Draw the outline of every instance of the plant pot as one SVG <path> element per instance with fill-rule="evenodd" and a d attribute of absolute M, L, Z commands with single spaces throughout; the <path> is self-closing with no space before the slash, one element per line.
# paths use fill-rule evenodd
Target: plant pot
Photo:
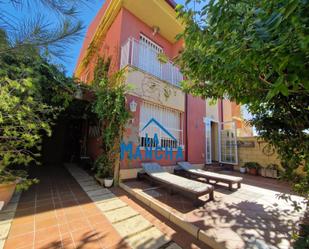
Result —
<path fill-rule="evenodd" d="M 15 191 L 16 186 L 17 182 L 18 181 L 14 181 L 14 182 L 0 184 L 0 210 L 4 208 L 2 207 L 5 207 L 11 199 Z"/>
<path fill-rule="evenodd" d="M 260 170 L 260 175 L 264 177 L 274 178 L 277 179 L 278 177 L 278 171 L 276 169 L 272 169 L 262 168 Z"/>
<path fill-rule="evenodd" d="M 249 174 L 252 175 L 257 175 L 257 171 L 258 172 L 256 168 L 249 168 L 248 171 Z"/>
<path fill-rule="evenodd" d="M 106 188 L 110 188 L 113 184 L 113 178 L 104 178 L 104 185 Z"/>
<path fill-rule="evenodd" d="M 266 169 L 264 168 L 260 168 L 259 173 L 261 176 L 266 177 Z"/>
<path fill-rule="evenodd" d="M 266 169 L 266 177 L 274 178 L 278 178 L 278 174 L 277 170 L 273 169 Z"/>
<path fill-rule="evenodd" d="M 240 167 L 239 171 L 240 169 L 240 173 L 244 173 L 242 174 L 246 173 L 246 168 L 242 167 Z"/>

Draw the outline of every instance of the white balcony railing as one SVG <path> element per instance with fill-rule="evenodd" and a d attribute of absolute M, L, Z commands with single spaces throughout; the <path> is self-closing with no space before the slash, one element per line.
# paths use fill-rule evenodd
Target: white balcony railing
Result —
<path fill-rule="evenodd" d="M 127 42 L 121 47 L 121 69 L 128 65 L 134 66 L 167 82 L 173 85 L 178 86 L 181 81 L 183 80 L 183 76 L 178 68 L 170 61 L 163 63 L 158 60 L 158 52 L 150 47 L 143 44 L 132 38 L 129 38 Z"/>

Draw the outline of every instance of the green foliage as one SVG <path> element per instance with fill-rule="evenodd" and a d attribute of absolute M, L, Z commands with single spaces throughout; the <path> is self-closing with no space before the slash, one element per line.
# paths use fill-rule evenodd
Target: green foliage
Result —
<path fill-rule="evenodd" d="M 183 85 L 184 89 L 192 94 L 208 98 L 221 98 L 225 96 L 238 103 L 247 105 L 254 117 L 251 121 L 264 140 L 275 146 L 281 158 L 284 169 L 282 177 L 294 182 L 295 190 L 308 198 L 309 188 L 309 139 L 308 135 L 309 123 L 309 31 L 309 0 L 262 0 L 240 1 L 219 1 L 211 0 L 200 9 L 196 11 L 188 7 L 178 6 L 179 15 L 185 24 L 185 32 L 179 37 L 183 37 L 186 45 L 179 61 L 182 70 L 187 78 Z"/>
<path fill-rule="evenodd" d="M 169 59 L 165 53 L 162 52 L 157 54 L 157 59 L 160 63 L 164 64 L 168 63 Z"/>
<path fill-rule="evenodd" d="M 121 71 L 111 76 L 108 76 L 110 61 L 109 59 L 105 61 L 101 58 L 99 58 L 94 72 L 93 89 L 97 98 L 93 104 L 93 111 L 97 116 L 100 122 L 101 128 L 101 154 L 98 158 L 95 164 L 96 175 L 99 177 L 112 177 L 114 168 L 119 154 L 120 143 L 125 126 L 130 116 L 125 104 L 126 102 L 125 96 L 126 86 L 124 82 L 123 72 Z"/>
<path fill-rule="evenodd" d="M 273 164 L 268 164 L 266 167 L 266 169 L 277 170 L 279 169 L 279 165 L 275 164 L 271 163 Z"/>
<path fill-rule="evenodd" d="M 91 1 L 79 0 L 35 0 L 9 0 L 7 1 L 0 1 L 0 8 L 1 12 L 0 23 L 0 29 L 5 29 L 9 38 L 10 47 L 9 48 L 0 47 L 0 53 L 4 53 L 10 51 L 17 51 L 33 49 L 39 50 L 41 54 L 62 57 L 67 54 L 68 47 L 79 38 L 83 27 L 82 23 L 77 18 L 79 11 L 76 7 L 88 7 Z M 6 11 L 12 7 L 17 12 L 21 12 L 19 18 L 8 11 Z"/>
<path fill-rule="evenodd" d="M 298 235 L 296 235 L 296 240 L 294 244 L 294 248 L 296 249 L 300 249 L 309 248 L 309 226 L 308 224 L 306 225 L 301 225 L 301 233 Z"/>
<path fill-rule="evenodd" d="M 60 111 L 67 107 L 72 99 L 73 88 L 73 80 L 65 77 L 64 73 L 58 70 L 55 66 L 51 65 L 45 60 L 35 51 L 28 51 L 30 53 L 9 51 L 11 52 L 1 54 L 0 59 L 0 183 L 18 179 L 20 184 L 26 188 L 36 180 L 31 180 L 25 181 L 25 175 L 24 171 L 16 171 L 16 167 L 26 166 L 32 163 L 39 163 L 37 159 L 40 155 L 42 137 L 45 133 L 50 136 L 52 131 L 52 125 Z M 5 37 L 2 36 L 2 43 L 0 46 L 8 46 Z"/>
<path fill-rule="evenodd" d="M 257 169 L 261 168 L 261 165 L 259 163 L 255 162 L 246 162 L 244 165 L 245 168 L 252 169 Z"/>

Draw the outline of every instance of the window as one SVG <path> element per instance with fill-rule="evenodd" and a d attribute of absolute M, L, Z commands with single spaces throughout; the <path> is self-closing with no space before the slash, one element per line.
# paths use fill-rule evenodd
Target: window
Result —
<path fill-rule="evenodd" d="M 158 146 L 176 148 L 182 145 L 182 133 L 181 116 L 182 118 L 181 112 L 154 104 L 147 102 L 143 102 L 140 109 L 140 131 L 139 135 L 140 139 L 140 146 L 143 147 L 149 146 L 152 147 Z M 148 124 L 151 119 L 155 119 L 166 131 L 162 129 L 154 122 L 150 123 L 145 130 L 141 130 Z M 156 144 L 156 141 L 153 139 L 156 133 L 158 137 L 159 144 Z M 148 145 L 146 139 L 146 133 L 148 138 Z M 172 135 L 175 139 L 170 136 Z"/>

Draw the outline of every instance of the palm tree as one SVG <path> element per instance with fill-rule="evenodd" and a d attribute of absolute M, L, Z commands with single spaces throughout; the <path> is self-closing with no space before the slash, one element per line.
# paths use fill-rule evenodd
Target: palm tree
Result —
<path fill-rule="evenodd" d="M 21 50 L 38 49 L 42 55 L 43 54 L 52 56 L 61 57 L 64 55 L 66 47 L 80 37 L 81 31 L 83 27 L 82 23 L 77 18 L 79 8 L 84 6 L 92 0 L 86 0 L 0 0 L 0 9 L 1 13 L 0 18 L 0 29 L 5 31 L 6 35 L 9 39 L 9 46 L 5 47 L 0 47 L 0 55 L 10 50 Z M 7 10 L 8 6 L 28 14 L 16 22 L 16 18 Z"/>

